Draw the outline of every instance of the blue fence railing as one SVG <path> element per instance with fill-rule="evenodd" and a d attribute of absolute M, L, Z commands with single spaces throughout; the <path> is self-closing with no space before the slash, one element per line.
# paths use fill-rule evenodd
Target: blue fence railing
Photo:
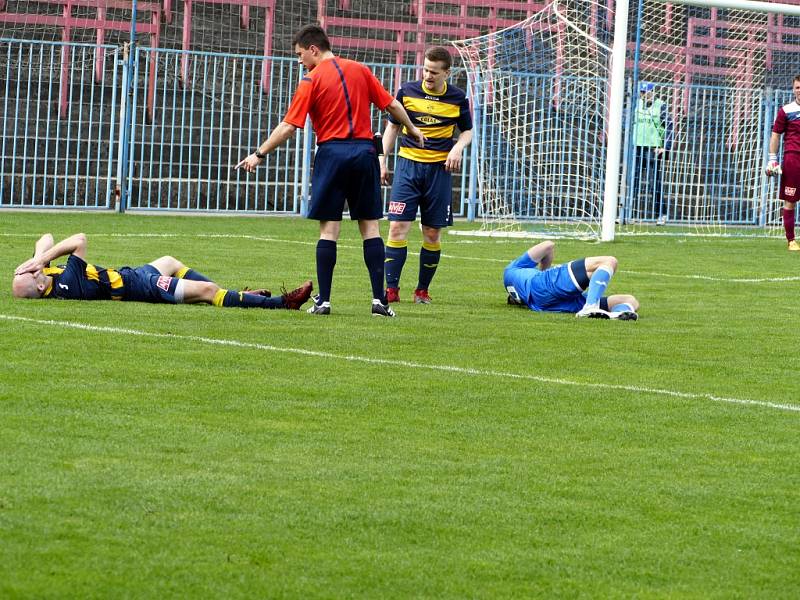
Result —
<path fill-rule="evenodd" d="M 118 47 L 14 40 L 2 40 L 0 44 L 0 69 L 4 75 L 0 88 L 0 206 L 9 207 L 92 208 L 110 208 L 115 192 L 119 127 L 119 103 L 121 96 L 121 73 Z"/>
<path fill-rule="evenodd" d="M 308 197 L 308 177 L 313 159 L 313 141 L 302 132 L 272 155 L 255 175 L 233 170 L 233 166 L 263 140 L 284 115 L 302 71 L 295 59 L 134 48 L 132 62 L 124 61 L 120 47 L 0 39 L 0 149 L 0 207 L 59 207 L 299 214 Z M 742 91 L 719 87 L 661 85 L 656 91 L 666 99 L 675 120 L 675 146 L 661 171 L 662 196 L 657 207 L 632 182 L 635 149 L 627 135 L 624 185 L 620 210 L 620 221 L 668 218 L 672 223 L 686 220 L 687 197 L 700 198 L 710 220 L 738 224 L 763 224 L 771 219 L 769 199 L 775 195 L 767 188 L 759 169 L 775 109 L 792 97 L 789 91 Z M 475 160 L 506 160 L 510 185 L 514 191 L 516 171 L 533 172 L 525 157 L 508 154 L 502 143 L 484 143 L 497 138 L 489 118 L 477 118 L 476 147 L 496 154 L 482 156 L 474 149 L 466 153 L 462 174 L 454 179 L 453 214 L 458 217 L 475 216 Z M 393 90 L 396 81 L 419 77 L 416 66 L 370 65 L 387 88 Z M 730 119 L 731 99 L 737 94 L 757 120 Z M 645 170 L 637 174 L 640 189 L 652 188 L 654 174 Z M 529 204 L 520 198 L 520 217 L 536 217 Z M 466 88 L 463 72 L 453 72 L 455 83 Z M 541 82 L 529 87 L 538 95 L 550 86 Z M 269 93 L 264 93 L 263 76 L 266 68 Z M 374 115 L 376 128 L 386 122 Z M 629 114 L 626 132 L 632 128 Z"/>

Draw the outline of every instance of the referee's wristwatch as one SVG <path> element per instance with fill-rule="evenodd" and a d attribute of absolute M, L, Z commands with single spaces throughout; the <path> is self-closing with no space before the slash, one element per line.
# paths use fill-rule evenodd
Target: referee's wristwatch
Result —
<path fill-rule="evenodd" d="M 266 158 L 266 154 L 259 152 L 259 150 L 257 148 L 254 152 L 254 154 L 258 159 L 263 160 Z"/>

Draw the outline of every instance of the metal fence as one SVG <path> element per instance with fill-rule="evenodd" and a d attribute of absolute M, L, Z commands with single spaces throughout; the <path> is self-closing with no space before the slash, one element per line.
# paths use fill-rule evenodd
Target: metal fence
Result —
<path fill-rule="evenodd" d="M 109 208 L 112 204 L 118 164 L 117 158 L 121 89 L 121 73 L 118 48 L 109 46 L 7 40 L 0 42 L 0 61 L 5 81 L 0 90 L 0 207 Z"/>
<path fill-rule="evenodd" d="M 136 48 L 129 64 L 118 48 L 106 46 L 102 78 L 95 71 L 99 48 L 90 45 L 24 41 L 1 41 L 0 58 L 6 69 L 6 82 L 0 100 L 1 138 L 0 207 L 116 208 L 122 210 L 286 213 L 299 215 L 308 200 L 313 147 L 311 130 L 299 131 L 293 140 L 277 149 L 253 175 L 232 168 L 263 141 L 284 115 L 303 71 L 296 59 L 143 48 Z M 454 216 L 466 216 L 469 155 L 454 186 Z M 397 65 L 370 65 L 377 76 L 390 90 L 397 75 Z M 405 67 L 401 76 L 417 77 L 416 67 Z M 132 94 L 121 93 L 130 72 Z M 376 111 L 372 118 L 375 125 L 386 123 Z M 268 84 L 266 94 L 261 79 L 266 72 Z M 383 190 L 387 205 L 389 190 Z"/>
<path fill-rule="evenodd" d="M 300 214 L 308 200 L 313 148 L 311 132 L 298 132 L 295 139 L 277 150 L 254 175 L 232 169 L 235 164 L 265 139 L 285 113 L 302 71 L 295 59 L 143 48 L 136 48 L 130 62 L 119 47 L 3 39 L 0 43 L 0 66 L 6 78 L 0 89 L 0 207 L 42 207 Z M 746 169 L 723 150 L 735 142 L 762 152 L 776 108 L 792 97 L 788 91 L 757 92 L 758 130 L 732 133 L 725 108 L 734 89 L 708 86 L 674 89 L 665 84 L 658 90 L 670 98 L 683 93 L 691 110 L 680 111 L 675 125 L 682 135 L 663 172 L 663 213 L 673 222 L 680 222 L 689 196 L 703 197 L 715 219 L 737 224 L 762 224 L 770 218 L 770 190 L 753 176 L 752 160 Z M 475 157 L 468 151 L 454 190 L 453 211 L 456 217 L 471 216 L 469 177 Z M 417 78 L 416 66 L 370 65 L 387 88 L 393 89 L 396 80 Z M 629 178 L 620 219 L 654 220 L 658 214 L 646 214 Z M 455 72 L 454 81 L 463 86 L 463 73 Z M 492 132 L 478 130 L 475 136 L 487 138 Z M 126 93 L 128 77 L 132 77 L 131 93 Z M 383 120 L 377 113 L 372 118 L 376 125 Z"/>

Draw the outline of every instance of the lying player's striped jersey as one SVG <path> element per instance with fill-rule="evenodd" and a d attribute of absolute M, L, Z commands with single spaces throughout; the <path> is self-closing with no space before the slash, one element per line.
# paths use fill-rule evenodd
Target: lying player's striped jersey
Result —
<path fill-rule="evenodd" d="M 43 297 L 52 298 L 90 300 L 106 300 L 110 299 L 121 300 L 124 293 L 124 283 L 122 277 L 118 271 L 111 269 L 107 269 L 86 263 L 84 260 L 74 255 L 70 255 L 65 266 L 44 268 L 44 274 L 52 277 L 52 285 L 44 292 Z"/>

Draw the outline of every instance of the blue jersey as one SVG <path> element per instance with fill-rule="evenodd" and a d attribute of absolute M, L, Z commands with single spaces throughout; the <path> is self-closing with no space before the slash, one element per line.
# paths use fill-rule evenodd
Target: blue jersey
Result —
<path fill-rule="evenodd" d="M 443 162 L 454 145 L 453 139 L 456 126 L 461 132 L 473 129 L 472 120 L 468 101 L 464 92 L 458 88 L 447 84 L 442 92 L 437 94 L 425 88 L 422 81 L 405 82 L 397 93 L 396 98 L 404 107 L 414 125 L 420 129 L 426 138 L 424 147 L 420 147 L 404 130 L 400 140 L 399 156 L 420 162 Z M 390 123 L 399 124 L 394 118 L 389 116 Z"/>
<path fill-rule="evenodd" d="M 544 271 L 539 270 L 526 251 L 524 254 L 510 263 L 504 270 L 504 285 L 509 294 L 516 300 L 525 304 L 532 310 L 539 311 L 577 313 L 585 304 L 584 288 L 589 284 L 583 260 L 577 260 L 566 264 L 554 266 Z"/>

